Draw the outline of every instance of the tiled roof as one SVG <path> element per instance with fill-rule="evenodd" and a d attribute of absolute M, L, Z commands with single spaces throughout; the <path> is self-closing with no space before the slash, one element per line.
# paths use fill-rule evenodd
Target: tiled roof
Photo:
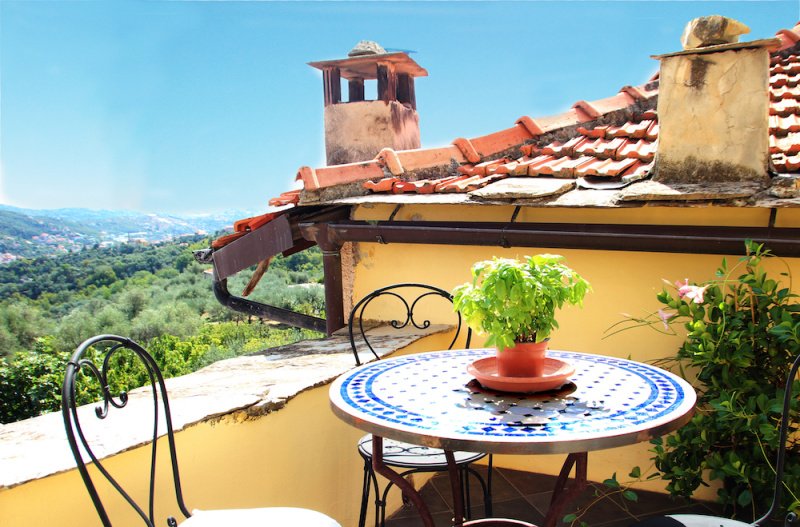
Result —
<path fill-rule="evenodd" d="M 772 55 L 770 70 L 770 114 L 769 119 L 770 141 L 770 153 L 774 169 L 779 173 L 800 173 L 800 55 L 779 52 Z M 800 23 L 791 31 L 779 32 L 778 36 L 785 44 L 784 49 L 796 49 L 800 40 Z"/>
<path fill-rule="evenodd" d="M 347 188 L 346 196 L 371 194 L 438 194 L 471 192 L 510 177 L 558 178 L 576 180 L 579 187 L 592 188 L 618 187 L 648 177 L 653 167 L 659 132 L 658 116 L 655 111 L 658 95 L 658 80 L 656 76 L 643 85 L 623 87 L 617 95 L 592 102 L 578 101 L 565 113 L 536 119 L 521 117 L 512 127 L 473 139 L 457 138 L 447 147 L 398 151 L 385 148 L 373 160 L 318 168 L 300 167 L 297 176 L 304 189 L 284 193 L 269 201 L 270 205 L 284 207 L 325 202 L 324 192 L 333 188 Z M 780 48 L 772 52 L 770 70 L 769 140 L 772 169 L 775 174 L 800 174 L 800 22 L 792 28 L 779 31 Z M 260 218 L 243 220 L 237 224 L 237 231 L 245 232 L 254 228 L 248 221 L 258 223 Z"/>

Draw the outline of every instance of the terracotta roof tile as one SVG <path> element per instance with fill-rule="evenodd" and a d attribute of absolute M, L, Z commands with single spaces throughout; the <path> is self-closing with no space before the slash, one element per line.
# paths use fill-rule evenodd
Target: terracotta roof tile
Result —
<path fill-rule="evenodd" d="M 770 68 L 771 75 L 779 74 L 781 73 L 791 75 L 795 75 L 800 72 L 800 58 L 796 55 L 791 55 L 785 58 L 774 58 Z"/>
<path fill-rule="evenodd" d="M 790 132 L 796 132 L 800 131 L 800 115 L 796 114 L 791 114 L 785 117 L 782 117 L 778 115 L 769 115 L 769 127 L 772 134 L 784 135 Z"/>
<path fill-rule="evenodd" d="M 437 181 L 435 188 L 435 192 L 444 192 L 448 185 L 453 184 L 467 179 L 471 176 L 454 176 L 443 178 Z"/>
<path fill-rule="evenodd" d="M 790 29 L 784 29 L 777 32 L 776 36 L 781 40 L 782 44 L 781 50 L 792 46 L 797 43 L 800 39 L 800 22 L 794 28 Z"/>
<path fill-rule="evenodd" d="M 436 185 L 436 192 L 460 192 L 464 191 L 470 183 L 479 181 L 483 178 L 480 176 L 475 175 L 471 176 L 465 176 L 454 180 L 443 185 Z"/>
<path fill-rule="evenodd" d="M 544 132 L 541 126 L 534 120 L 528 116 L 524 116 L 517 119 L 516 123 L 524 127 L 532 137 L 538 136 Z"/>
<path fill-rule="evenodd" d="M 592 155 L 603 159 L 616 157 L 617 150 L 627 141 L 624 138 L 620 137 L 609 139 L 599 138 L 592 141 L 588 138 L 575 148 L 575 153 L 582 155 Z"/>
<path fill-rule="evenodd" d="M 791 173 L 800 171 L 800 155 L 794 155 L 788 156 L 782 153 L 771 155 L 773 165 L 778 172 L 785 173 Z"/>
<path fill-rule="evenodd" d="M 644 139 L 638 140 L 633 140 L 627 139 L 617 152 L 617 159 L 628 158 L 639 159 L 647 162 L 652 161 L 654 157 L 657 143 L 655 142 Z"/>
<path fill-rule="evenodd" d="M 473 167 L 472 174 L 481 176 L 490 175 L 496 173 L 508 173 L 509 171 L 507 167 L 503 167 L 501 166 L 510 161 L 507 157 L 495 160 L 482 162 L 477 164 Z"/>
<path fill-rule="evenodd" d="M 658 138 L 659 130 L 659 125 L 658 121 L 654 120 L 651 125 L 648 129 L 646 136 L 646 138 L 652 141 L 656 140 Z"/>
<path fill-rule="evenodd" d="M 438 148 L 398 151 L 397 154 L 404 168 L 408 170 L 422 169 L 449 164 L 453 159 L 458 163 L 468 162 L 466 158 L 456 146 L 447 146 Z"/>
<path fill-rule="evenodd" d="M 616 177 L 638 162 L 634 159 L 629 159 L 617 160 L 609 158 L 604 160 L 596 159 L 593 163 L 589 163 L 575 170 L 575 174 L 579 177 L 594 176 Z"/>
<path fill-rule="evenodd" d="M 654 163 L 653 161 L 648 163 L 641 161 L 636 161 L 635 163 L 621 174 L 621 176 L 629 178 L 640 178 L 648 176 L 653 167 Z"/>
<path fill-rule="evenodd" d="M 783 137 L 770 136 L 769 147 L 770 154 L 781 153 L 787 154 L 790 153 L 794 154 L 800 153 L 800 132 L 791 132 Z"/>
<path fill-rule="evenodd" d="M 611 127 L 608 132 L 608 135 L 612 137 L 621 137 L 642 138 L 647 137 L 648 131 L 654 123 L 655 119 L 644 119 L 638 122 L 629 122 L 619 127 Z"/>
<path fill-rule="evenodd" d="M 769 89 L 771 101 L 789 98 L 797 99 L 800 98 L 800 90 L 795 86 L 791 86 L 785 85 L 780 87 L 774 88 Z"/>
<path fill-rule="evenodd" d="M 394 177 L 386 177 L 388 178 L 383 178 L 376 182 L 370 181 L 369 180 L 363 183 L 363 187 L 368 190 L 378 193 L 385 192 L 392 192 L 395 184 L 401 181 L 400 178 Z"/>
<path fill-rule="evenodd" d="M 536 176 L 539 174 L 538 169 L 543 166 L 547 165 L 556 159 L 556 157 L 552 155 L 542 154 L 537 156 L 526 163 L 527 172 L 524 173 L 530 176 Z"/>
<path fill-rule="evenodd" d="M 596 119 L 603 115 L 603 112 L 601 111 L 591 103 L 584 101 L 578 101 L 572 106 L 578 112 L 579 118 L 582 122 L 595 120 Z M 629 104 L 625 104 L 626 107 Z"/>
<path fill-rule="evenodd" d="M 591 129 L 587 129 L 583 127 L 578 127 L 577 130 L 579 133 L 587 137 L 594 138 L 602 138 L 606 137 L 607 130 L 612 127 L 608 125 L 603 125 Z"/>
<path fill-rule="evenodd" d="M 269 199 L 269 206 L 277 206 L 296 205 L 299 201 L 300 194 L 301 190 L 294 190 L 282 193 L 279 197 Z"/>
<path fill-rule="evenodd" d="M 406 193 L 431 194 L 435 192 L 436 182 L 435 180 L 427 180 L 422 180 L 410 182 L 401 181 L 395 184 L 392 190 L 393 193 Z"/>
<path fill-rule="evenodd" d="M 788 75 L 783 73 L 771 75 L 769 83 L 774 88 L 786 86 L 797 86 L 800 82 L 800 74 L 794 75 Z"/>
<path fill-rule="evenodd" d="M 558 156 L 562 155 L 563 144 L 558 141 L 554 141 L 541 149 L 541 153 L 545 155 L 549 155 Z"/>
<path fill-rule="evenodd" d="M 367 180 L 376 178 L 384 175 L 383 170 L 375 160 L 365 162 L 328 166 L 315 169 L 306 166 L 299 169 L 296 180 L 302 180 L 306 190 L 313 190 L 334 185 Z"/>
<path fill-rule="evenodd" d="M 775 115 L 786 116 L 790 114 L 800 114 L 800 102 L 796 99 L 782 99 L 775 101 L 770 101 L 769 110 L 770 115 Z"/>

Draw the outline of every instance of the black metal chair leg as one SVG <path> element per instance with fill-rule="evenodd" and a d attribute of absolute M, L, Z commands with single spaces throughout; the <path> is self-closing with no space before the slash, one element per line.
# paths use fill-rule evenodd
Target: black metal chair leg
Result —
<path fill-rule="evenodd" d="M 485 517 L 491 517 L 492 512 L 491 497 L 487 483 L 479 473 L 471 467 L 465 467 L 465 477 L 471 475 L 477 480 L 480 485 L 483 496 Z M 468 511 L 467 513 L 468 519 L 471 519 Z"/>
<path fill-rule="evenodd" d="M 461 469 L 462 475 L 464 500 L 462 501 L 465 505 L 465 513 L 464 515 L 466 519 L 471 519 L 471 501 L 469 480 L 469 476 L 468 467 L 466 466 Z"/>
<path fill-rule="evenodd" d="M 484 498 L 485 514 L 487 518 L 493 517 L 492 490 L 493 468 L 493 454 L 489 454 L 488 459 L 488 467 L 486 483 L 486 488 L 484 488 Z"/>
<path fill-rule="evenodd" d="M 358 524 L 359 527 L 365 527 L 367 510 L 368 506 L 370 491 L 371 468 L 368 462 L 365 459 L 364 473 L 362 487 L 362 495 L 360 507 L 359 523 Z"/>

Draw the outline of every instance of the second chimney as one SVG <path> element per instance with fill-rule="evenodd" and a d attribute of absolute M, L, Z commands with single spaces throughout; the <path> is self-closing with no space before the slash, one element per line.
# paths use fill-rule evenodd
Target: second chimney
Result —
<path fill-rule="evenodd" d="M 400 150 L 420 148 L 419 122 L 416 107 L 414 77 L 427 76 L 427 72 L 404 52 L 388 53 L 375 42 L 362 41 L 343 59 L 308 63 L 323 72 L 325 139 L 327 165 L 350 163 L 372 159 L 385 147 Z M 365 81 L 375 80 L 377 85 L 377 100 L 365 100 Z M 348 80 L 348 101 L 342 101 L 341 78 Z"/>
<path fill-rule="evenodd" d="M 658 99 L 659 133 L 655 180 L 665 183 L 696 183 L 742 181 L 768 181 L 768 159 L 769 48 L 775 45 L 775 39 L 741 43 L 719 43 L 736 39 L 739 33 L 747 32 L 747 27 L 734 21 L 715 16 L 691 21 L 684 36 L 684 43 L 693 41 L 686 36 L 693 29 L 701 41 L 689 45 L 706 46 L 654 57 L 661 60 Z M 726 24 L 731 35 L 724 35 Z"/>

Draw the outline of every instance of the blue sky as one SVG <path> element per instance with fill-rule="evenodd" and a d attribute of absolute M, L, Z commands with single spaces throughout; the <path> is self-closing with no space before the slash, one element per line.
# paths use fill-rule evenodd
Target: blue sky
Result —
<path fill-rule="evenodd" d="M 561 112 L 580 99 L 590 100 L 613 95 L 623 86 L 643 83 L 659 66 L 649 55 L 677 51 L 684 23 L 697 16 L 722 13 L 750 25 L 748 40 L 770 37 L 800 20 L 800 0 L 704 2 L 695 1 L 541 2 L 365 2 L 25 1 L 0 0 L 0 203 L 32 208 L 76 207 L 130 209 L 153 212 L 207 212 L 228 209 L 268 210 L 268 199 L 294 187 L 294 177 L 300 165 L 324 165 L 321 75 L 306 62 L 343 57 L 361 39 L 375 40 L 387 48 L 416 51 L 411 56 L 431 74 L 416 83 L 423 147 L 446 145 L 459 136 L 472 137 L 511 126 L 522 115 L 538 116 Z"/>

